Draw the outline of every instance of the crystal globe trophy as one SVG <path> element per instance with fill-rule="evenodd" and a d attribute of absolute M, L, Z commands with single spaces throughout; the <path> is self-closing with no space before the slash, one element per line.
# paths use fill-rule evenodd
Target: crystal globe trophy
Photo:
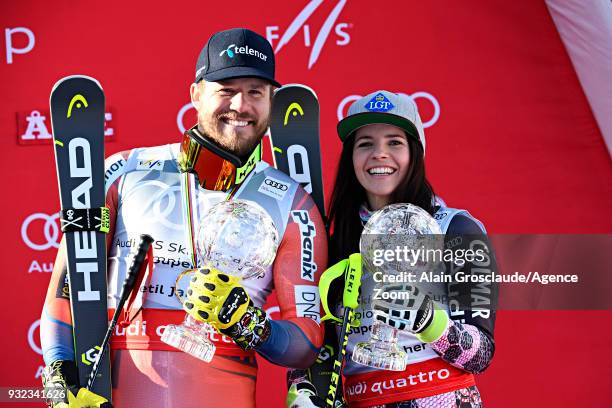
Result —
<path fill-rule="evenodd" d="M 442 249 L 440 242 L 443 238 L 440 227 L 431 215 L 421 208 L 411 204 L 404 203 L 389 205 L 374 213 L 364 227 L 360 241 L 360 248 L 365 268 L 371 274 L 378 272 L 377 276 L 404 275 L 411 274 L 415 275 L 423 271 L 436 268 L 439 262 L 432 262 L 426 259 L 411 259 L 412 263 L 398 255 L 397 248 L 424 249 L 436 247 Z M 352 360 L 360 364 L 380 369 L 402 371 L 406 370 L 406 353 L 398 348 L 398 329 L 379 320 L 376 296 L 372 296 L 372 307 L 374 318 L 369 341 L 357 343 L 353 350 Z M 409 297 L 400 298 L 392 301 L 393 308 L 388 308 L 390 315 L 395 316 L 412 306 Z M 375 282 L 375 292 L 388 294 L 399 287 L 389 282 L 395 279 L 386 280 Z M 384 263 L 380 261 L 381 251 L 393 251 L 393 257 L 386 258 Z M 388 307 L 390 301 L 384 301 Z"/>
<path fill-rule="evenodd" d="M 250 279 L 262 276 L 275 259 L 279 239 L 278 232 L 269 214 L 255 202 L 237 199 L 216 204 L 202 217 L 196 239 L 199 262 L 203 268 L 214 268 L 226 274 L 245 279 Z M 200 322 L 187 314 L 181 325 L 168 325 L 162 335 L 161 340 L 170 345 L 206 362 L 210 362 L 215 352 L 215 346 L 209 339 L 208 334 L 216 329 L 206 323 Z M 196 268 L 183 272 L 189 275 L 196 273 Z"/>

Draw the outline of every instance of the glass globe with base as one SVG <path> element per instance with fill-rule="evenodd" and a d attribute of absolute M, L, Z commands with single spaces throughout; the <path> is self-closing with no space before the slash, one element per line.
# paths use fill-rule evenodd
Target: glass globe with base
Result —
<path fill-rule="evenodd" d="M 412 263 L 400 258 L 396 249 L 408 246 L 415 249 L 431 243 L 432 236 L 435 241 L 439 241 L 441 234 L 440 228 L 436 221 L 424 210 L 417 206 L 406 203 L 389 205 L 374 213 L 367 222 L 362 233 L 360 241 L 360 249 L 366 269 L 372 274 L 379 271 L 384 275 L 396 275 L 410 273 L 417 273 L 421 270 L 427 270 L 432 264 L 426 260 L 422 260 Z M 383 318 L 377 315 L 376 299 L 372 301 L 375 322 L 372 325 L 369 341 L 357 343 L 353 349 L 352 360 L 360 364 L 380 369 L 395 371 L 404 371 L 407 365 L 406 358 L 406 353 L 399 348 L 398 339 L 398 329 L 385 323 Z M 389 319 L 402 314 L 402 309 L 407 307 L 408 302 L 402 300 L 397 302 L 397 311 L 390 308 L 386 311 Z M 380 263 L 380 254 L 389 250 L 394 251 L 395 257 L 390 261 Z M 394 285 L 382 282 L 377 282 L 376 287 L 379 293 L 392 289 Z"/>
<path fill-rule="evenodd" d="M 237 199 L 218 203 L 212 207 L 201 220 L 197 238 L 197 246 L 198 254 L 204 268 L 213 268 L 227 274 L 245 279 L 251 279 L 265 274 L 266 269 L 274 260 L 278 246 L 278 232 L 271 217 L 263 208 L 253 201 Z M 209 324 L 198 321 L 187 313 L 182 325 L 168 325 L 162 334 L 161 341 L 206 362 L 211 362 L 216 348 L 209 338 L 209 333 L 217 330 Z M 177 279 L 177 288 L 179 280 L 198 271 L 198 269 L 191 269 L 183 272 Z"/>

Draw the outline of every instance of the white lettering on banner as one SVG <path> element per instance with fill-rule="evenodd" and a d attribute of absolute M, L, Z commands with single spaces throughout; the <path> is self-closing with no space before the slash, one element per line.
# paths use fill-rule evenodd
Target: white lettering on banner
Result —
<path fill-rule="evenodd" d="M 317 266 L 314 262 L 314 239 L 316 236 L 316 228 L 307 211 L 299 210 L 301 211 L 292 211 L 291 214 L 293 221 L 299 226 L 301 237 L 301 278 L 309 281 L 314 282 L 314 275 L 317 270 Z"/>
<path fill-rule="evenodd" d="M 17 116 L 18 124 L 17 129 L 18 143 L 23 145 L 32 144 L 52 144 L 52 134 L 50 131 L 51 127 L 49 121 L 48 110 L 33 110 L 28 113 L 17 112 Z M 115 135 L 114 129 L 111 125 L 113 117 L 112 112 L 105 112 L 104 132 L 104 136 L 110 139 Z"/>
<path fill-rule="evenodd" d="M 431 118 L 427 121 L 423 121 L 423 127 L 426 128 L 433 126 L 438 120 L 440 115 L 440 105 L 436 98 L 432 94 L 425 92 L 416 92 L 410 95 L 404 93 L 398 92 L 398 94 L 408 96 L 416 102 L 419 98 L 427 99 L 433 106 L 434 112 Z M 337 116 L 338 120 L 342 120 L 345 115 L 344 113 L 351 104 L 362 97 L 361 95 L 349 95 L 343 99 L 338 106 L 337 111 Z"/>
<path fill-rule="evenodd" d="M 38 319 L 31 324 L 28 330 L 27 337 L 28 343 L 32 350 L 36 353 L 40 355 L 42 355 L 43 354 L 42 349 L 37 343 L 36 345 L 35 339 L 40 339 L 40 336 L 34 336 L 35 331 L 39 328 L 40 324 L 40 319 Z"/>
<path fill-rule="evenodd" d="M 25 27 L 19 27 L 15 28 L 5 28 L 5 36 L 6 56 L 7 64 L 13 64 L 13 54 L 25 54 L 29 52 L 34 48 L 35 42 L 35 37 L 33 32 L 29 29 Z M 27 35 L 27 45 L 22 48 L 15 48 L 13 45 L 13 35 L 19 33 Z"/>
<path fill-rule="evenodd" d="M 39 111 L 34 110 L 26 119 L 28 123 L 25 133 L 20 136 L 22 140 L 48 139 L 52 139 L 52 135 L 48 130 L 45 124 L 46 117 L 41 115 Z"/>
<path fill-rule="evenodd" d="M 129 326 L 125 327 L 118 325 L 115 327 L 115 331 L 114 336 L 123 336 L 127 335 L 132 336 L 146 336 L 147 334 L 146 326 L 147 320 L 142 321 L 138 320 L 134 320 Z"/>
<path fill-rule="evenodd" d="M 298 317 L 303 317 L 310 318 L 320 324 L 320 296 L 317 286 L 305 285 L 295 285 L 295 294 L 296 312 Z"/>
<path fill-rule="evenodd" d="M 301 184 L 308 194 L 312 194 L 312 187 L 307 150 L 304 146 L 295 144 L 297 145 L 291 145 L 287 150 L 287 154 L 289 167 L 290 177 Z M 299 161 L 301 163 L 302 173 L 298 173 L 296 164 Z"/>
<path fill-rule="evenodd" d="M 37 379 L 41 378 L 44 368 L 44 366 L 40 365 L 40 367 L 39 365 L 35 374 L 35 379 Z"/>
<path fill-rule="evenodd" d="M 53 271 L 54 263 L 52 262 L 46 262 L 48 263 L 43 262 L 41 263 L 36 260 L 33 260 L 30 265 L 28 269 L 28 273 L 36 272 L 43 273 L 41 272 L 50 273 Z"/>
<path fill-rule="evenodd" d="M 110 112 L 105 112 L 104 133 L 104 137 L 109 137 L 114 135 L 114 128 L 110 127 L 108 127 L 108 123 L 112 121 L 112 113 Z"/>
<path fill-rule="evenodd" d="M 333 28 L 336 38 L 336 46 L 345 46 L 349 44 L 351 39 L 350 35 L 346 31 L 347 28 L 351 28 L 353 24 L 341 23 L 335 23 L 347 2 L 346 0 L 340 0 L 336 5 L 327 18 L 318 33 L 311 51 L 308 64 L 309 70 L 316 62 Z M 308 48 L 311 47 L 310 27 L 306 22 L 309 18 L 323 2 L 323 0 L 312 0 L 306 6 L 295 18 L 291 23 L 282 36 L 276 47 L 275 53 L 277 54 L 297 33 L 301 27 L 303 34 L 304 42 L 304 46 Z M 269 42 L 274 46 L 274 40 L 279 39 L 279 26 L 266 26 L 266 36 Z"/>
<path fill-rule="evenodd" d="M 57 221 L 59 218 L 59 213 L 57 213 L 50 215 L 43 213 L 33 213 L 26 218 L 22 224 L 21 231 L 22 240 L 29 248 L 37 251 L 41 251 L 53 248 L 59 248 L 59 244 L 60 230 Z M 29 227 L 32 222 L 39 219 L 44 221 L 43 233 L 46 242 L 42 244 L 38 244 L 32 241 L 29 234 Z"/>
<path fill-rule="evenodd" d="M 448 379 L 450 376 L 450 370 L 443 368 L 438 370 L 420 371 L 417 373 L 408 375 L 405 377 L 395 379 L 391 378 L 386 380 L 373 382 L 369 388 L 369 391 L 380 394 L 386 394 L 384 390 L 390 390 L 398 388 L 404 388 L 434 381 L 442 381 Z M 364 394 L 368 391 L 368 382 L 360 382 L 360 383 L 348 386 L 346 391 L 349 396 Z"/>

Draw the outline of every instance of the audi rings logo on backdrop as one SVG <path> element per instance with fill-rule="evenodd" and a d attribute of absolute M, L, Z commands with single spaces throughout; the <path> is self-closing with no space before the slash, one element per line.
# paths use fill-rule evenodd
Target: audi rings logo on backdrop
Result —
<path fill-rule="evenodd" d="M 27 336 L 27 340 L 29 345 L 34 352 L 40 355 L 44 354 L 43 353 L 40 344 L 37 344 L 37 341 L 40 342 L 40 335 L 35 335 L 36 330 L 40 327 L 40 319 L 33 322 L 30 326 L 28 330 Z"/>
<path fill-rule="evenodd" d="M 21 227 L 21 235 L 24 242 L 29 248 L 38 251 L 43 251 L 52 248 L 59 248 L 60 237 L 59 218 L 59 212 L 51 215 L 44 213 L 33 213 L 24 220 Z"/>
<path fill-rule="evenodd" d="M 409 94 L 398 92 L 398 94 L 409 96 L 418 104 L 418 99 L 424 99 L 433 105 L 434 112 L 432 116 L 428 121 L 421 114 L 421 118 L 423 122 L 423 127 L 426 128 L 433 126 L 438 120 L 441 112 L 440 105 L 436 98 L 431 94 L 427 92 L 416 92 L 412 94 Z M 343 119 L 350 104 L 362 97 L 361 95 L 351 95 L 342 99 L 337 109 L 337 116 L 338 120 Z"/>

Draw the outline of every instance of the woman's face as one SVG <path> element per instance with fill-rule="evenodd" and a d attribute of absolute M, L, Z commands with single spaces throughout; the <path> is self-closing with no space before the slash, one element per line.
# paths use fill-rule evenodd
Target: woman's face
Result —
<path fill-rule="evenodd" d="M 369 205 L 372 210 L 377 210 L 390 203 L 391 195 L 406 176 L 410 160 L 409 146 L 404 131 L 396 126 L 385 124 L 373 124 L 362 127 L 356 131 L 353 153 L 353 165 L 356 176 L 359 182 L 365 189 Z"/>

